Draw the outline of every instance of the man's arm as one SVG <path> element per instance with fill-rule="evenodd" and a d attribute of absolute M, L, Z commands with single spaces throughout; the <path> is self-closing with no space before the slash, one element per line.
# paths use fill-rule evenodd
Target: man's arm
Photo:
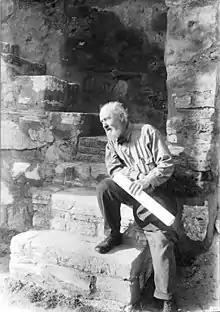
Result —
<path fill-rule="evenodd" d="M 174 170 L 174 163 L 170 152 L 162 136 L 158 130 L 154 129 L 151 132 L 151 137 L 150 135 L 151 143 L 151 150 L 154 162 L 156 166 L 156 167 L 151 170 L 148 174 L 144 176 L 145 181 L 147 182 L 154 188 L 166 182 L 171 176 Z"/>
<path fill-rule="evenodd" d="M 128 168 L 120 158 L 116 152 L 112 143 L 110 142 L 108 142 L 106 146 L 105 160 L 107 171 L 110 177 L 113 177 L 116 172 L 120 172 L 121 173 L 132 180 L 136 180 L 141 172 Z"/>
<path fill-rule="evenodd" d="M 172 157 L 168 148 L 163 138 L 159 131 L 154 128 L 149 128 L 150 132 L 146 134 L 146 138 L 150 136 L 150 148 L 153 159 L 155 164 L 155 168 L 151 169 L 147 175 L 139 174 L 138 179 L 131 184 L 130 189 L 131 193 L 135 195 L 140 194 L 142 190 L 146 190 L 150 192 L 157 187 L 162 184 L 166 182 L 171 176 L 174 170 L 174 163 Z"/>

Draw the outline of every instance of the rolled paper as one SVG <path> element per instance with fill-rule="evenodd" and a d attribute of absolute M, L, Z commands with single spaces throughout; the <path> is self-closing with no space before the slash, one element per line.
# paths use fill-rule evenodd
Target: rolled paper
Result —
<path fill-rule="evenodd" d="M 160 220 L 166 225 L 168 226 L 172 225 L 175 219 L 175 217 L 166 209 L 149 195 L 143 191 L 138 195 L 134 195 L 130 192 L 129 188 L 132 182 L 125 176 L 118 172 L 114 175 L 113 180 L 116 183 L 141 204 L 146 208 Z"/>

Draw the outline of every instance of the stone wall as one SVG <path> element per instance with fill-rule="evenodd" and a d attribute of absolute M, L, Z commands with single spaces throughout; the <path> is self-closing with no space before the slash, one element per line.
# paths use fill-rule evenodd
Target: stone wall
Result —
<path fill-rule="evenodd" d="M 187 234 L 192 240 L 204 243 L 208 247 L 212 238 L 217 211 L 219 168 L 217 154 L 219 150 L 219 70 L 218 66 L 219 54 L 218 1 L 207 1 L 200 3 L 193 1 L 167 1 L 167 7 L 161 2 L 115 1 L 110 6 L 108 1 L 92 1 L 82 6 L 74 2 L 72 7 L 67 0 L 63 7 L 59 1 L 53 7 L 47 7 L 46 3 L 20 1 L 16 2 L 7 2 L 3 24 L 3 40 L 11 42 L 2 50 L 3 102 L 1 150 L 2 169 L 1 224 L 23 230 L 32 225 L 33 210 L 30 191 L 32 186 L 38 187 L 46 183 L 67 183 L 73 179 L 78 183 L 82 179 L 86 182 L 95 183 L 105 175 L 104 169 L 99 169 L 99 163 L 103 162 L 103 143 L 96 139 L 88 146 L 79 144 L 80 136 L 95 135 L 102 134 L 97 115 L 72 114 L 72 111 L 94 112 L 100 103 L 96 94 L 103 100 L 113 99 L 116 93 L 129 104 L 135 120 L 147 122 L 149 116 L 156 116 L 149 120 L 164 131 L 167 108 L 164 104 L 166 71 L 163 62 L 163 54 L 166 23 L 165 15 L 168 7 L 168 26 L 165 55 L 167 71 L 168 106 L 167 139 L 176 164 L 176 170 L 173 181 L 173 187 L 178 193 L 183 210 L 182 215 L 183 225 Z M 144 96 L 139 98 L 139 92 L 142 87 L 146 92 Z M 94 149 L 94 141 L 101 145 Z M 18 25 L 21 20 L 21 35 Z M 93 163 L 82 166 L 82 162 Z M 138 74 L 134 77 L 134 68 Z M 159 105 L 153 108 L 154 103 Z"/>
<path fill-rule="evenodd" d="M 182 199 L 183 210 L 182 215 L 184 225 L 191 239 L 201 241 L 207 246 L 211 243 L 215 218 L 216 219 L 218 190 L 217 188 L 219 171 L 217 153 L 217 148 L 219 137 L 219 120 L 218 116 L 219 108 L 218 64 L 219 60 L 219 1 L 173 1 L 166 1 L 168 8 L 168 26 L 166 52 L 165 57 L 168 76 L 167 80 L 168 92 L 168 104 L 167 137 L 173 148 L 179 150 L 177 156 L 180 160 L 176 174 L 177 179 L 182 177 L 187 179 L 187 185 L 185 195 Z"/>
<path fill-rule="evenodd" d="M 166 7 L 163 1 L 128 1 L 84 1 L 84 6 L 80 5 L 80 2 L 66 1 L 66 11 L 69 21 L 66 32 L 65 51 L 65 62 L 68 67 L 69 74 L 71 78 L 71 68 L 77 66 L 83 74 L 82 89 L 82 100 L 80 108 L 86 111 L 97 111 L 99 105 L 107 100 L 120 99 L 124 101 L 130 109 L 132 119 L 137 122 L 144 122 L 148 121 L 153 123 L 164 130 L 165 120 L 163 115 L 167 113 L 166 96 L 166 72 L 164 64 L 164 49 L 166 30 Z"/>
<path fill-rule="evenodd" d="M 94 133 L 98 135 L 102 133 L 100 122 L 98 122 L 98 114 L 62 113 L 50 112 L 43 114 L 34 116 L 27 112 L 22 114 L 21 112 L 5 112 L 2 114 L 1 127 L 1 194 L 0 225 L 18 230 L 23 231 L 33 226 L 33 222 L 34 209 L 32 199 L 32 190 L 48 184 L 59 182 L 61 186 L 66 187 L 69 180 L 74 181 L 77 177 L 77 173 L 76 169 L 78 162 L 74 163 L 77 157 L 78 144 L 80 136 L 89 136 Z M 94 124 L 98 126 L 95 128 L 90 126 Z M 63 166 L 62 172 L 58 169 Z M 61 172 L 63 180 L 60 179 Z M 70 162 L 72 166 L 68 165 Z"/>
<path fill-rule="evenodd" d="M 114 1 L 82 1 L 57 1 L 53 6 L 49 5 L 49 1 L 36 1 L 32 2 L 21 0 L 14 0 L 14 12 L 2 22 L 2 40 L 18 46 L 20 51 L 20 57 L 45 66 L 47 75 L 53 75 L 60 79 L 81 84 L 81 90 L 80 101 L 77 108 L 70 105 L 66 110 L 71 111 L 97 112 L 100 104 L 109 100 L 118 99 L 122 100 L 129 106 L 133 121 L 150 122 L 165 132 L 165 123 L 167 111 L 166 72 L 164 64 L 164 50 L 166 30 L 166 7 L 163 1 Z M 16 67 L 15 60 L 12 65 Z"/>

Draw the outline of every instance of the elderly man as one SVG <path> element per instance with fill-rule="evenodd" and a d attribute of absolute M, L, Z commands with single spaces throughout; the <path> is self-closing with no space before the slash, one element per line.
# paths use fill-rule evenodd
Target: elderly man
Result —
<path fill-rule="evenodd" d="M 173 160 L 167 147 L 159 131 L 149 124 L 141 125 L 131 124 L 128 119 L 127 111 L 121 103 L 117 102 L 109 102 L 101 107 L 100 114 L 100 120 L 106 133 L 108 140 L 106 147 L 106 153 L 105 160 L 108 173 L 110 177 L 102 181 L 97 188 L 97 196 L 100 209 L 104 219 L 104 231 L 107 238 L 96 246 L 96 250 L 100 253 L 106 253 L 122 243 L 122 235 L 120 232 L 120 220 L 121 222 L 120 208 L 121 202 L 133 207 L 134 215 L 137 224 L 143 228 L 146 234 L 148 240 L 153 263 L 155 288 L 154 297 L 163 300 L 163 312 L 170 312 L 172 309 L 172 299 L 176 270 L 175 259 L 173 249 L 173 233 L 175 232 L 172 228 L 165 225 L 146 209 L 142 206 L 131 196 L 116 184 L 112 179 L 116 172 L 120 172 L 129 178 L 132 182 L 130 188 L 130 192 L 135 195 L 144 190 L 173 214 L 176 215 L 176 209 L 175 200 L 171 194 L 161 187 L 172 175 L 174 168 Z"/>

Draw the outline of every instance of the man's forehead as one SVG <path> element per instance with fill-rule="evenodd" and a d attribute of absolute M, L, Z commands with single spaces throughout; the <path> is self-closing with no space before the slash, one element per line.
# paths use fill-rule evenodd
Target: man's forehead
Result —
<path fill-rule="evenodd" d="M 103 118 L 108 116 L 112 114 L 113 110 L 113 107 L 111 105 L 107 105 L 103 107 L 102 107 L 100 111 L 100 118 Z"/>

